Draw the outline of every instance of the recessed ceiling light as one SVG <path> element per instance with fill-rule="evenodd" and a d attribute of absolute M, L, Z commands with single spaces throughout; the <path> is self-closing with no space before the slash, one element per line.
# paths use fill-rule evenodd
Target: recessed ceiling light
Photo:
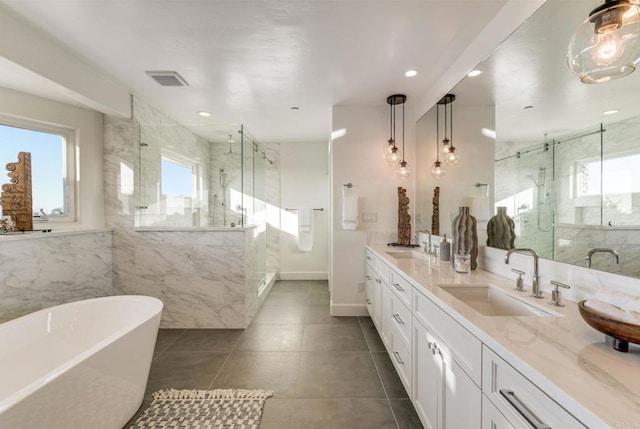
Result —
<path fill-rule="evenodd" d="M 480 76 L 478 75 L 482 74 L 482 72 L 481 70 L 474 70 L 470 72 L 469 72 L 467 76 L 472 77 Z"/>
<path fill-rule="evenodd" d="M 610 115 L 615 114 L 619 112 L 619 109 L 613 109 L 603 112 L 604 115 Z"/>
<path fill-rule="evenodd" d="M 206 111 L 199 111 L 198 114 L 203 117 L 210 117 L 211 115 L 212 114 Z"/>
<path fill-rule="evenodd" d="M 415 70 L 408 70 L 405 74 L 406 77 L 414 77 L 419 73 Z"/>
<path fill-rule="evenodd" d="M 294 110 L 300 110 L 299 107 L 295 106 L 293 106 L 289 109 Z"/>
<path fill-rule="evenodd" d="M 523 107 L 523 110 L 531 109 L 535 106 L 530 105 L 526 105 L 528 106 Z"/>

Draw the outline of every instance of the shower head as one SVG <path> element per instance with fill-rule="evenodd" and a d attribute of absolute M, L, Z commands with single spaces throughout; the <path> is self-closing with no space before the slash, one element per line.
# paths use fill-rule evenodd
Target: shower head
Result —
<path fill-rule="evenodd" d="M 229 144 L 229 148 L 228 152 L 225 152 L 224 155 L 226 156 L 235 157 L 239 155 L 238 153 L 234 152 L 233 153 L 232 146 L 233 142 L 234 144 L 234 140 L 232 140 L 232 136 L 230 133 L 228 141 L 226 142 Z"/>

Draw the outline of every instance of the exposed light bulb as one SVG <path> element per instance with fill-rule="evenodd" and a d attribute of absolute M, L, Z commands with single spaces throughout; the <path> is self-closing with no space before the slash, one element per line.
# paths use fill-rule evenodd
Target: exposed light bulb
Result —
<path fill-rule="evenodd" d="M 400 161 L 401 159 L 400 154 L 398 148 L 394 146 L 386 155 L 386 159 L 389 165 L 393 166 L 397 165 Z"/>
<path fill-rule="evenodd" d="M 442 141 L 443 146 L 442 150 L 445 154 L 450 152 L 450 140 L 446 138 Z"/>
<path fill-rule="evenodd" d="M 616 61 L 624 53 L 624 45 L 621 39 L 613 32 L 600 33 L 594 34 L 593 41 L 593 59 L 596 64 L 604 66 L 608 65 Z"/>
<path fill-rule="evenodd" d="M 636 0 L 605 0 L 605 2 L 591 11 L 588 17 L 572 36 L 567 53 L 567 64 L 572 71 L 577 74 L 582 82 L 587 84 L 600 83 L 623 77 L 633 72 L 640 61 L 640 6 Z"/>
<path fill-rule="evenodd" d="M 447 171 L 444 167 L 443 169 L 442 163 L 439 161 L 435 161 L 431 173 L 434 178 L 438 179 L 446 175 Z"/>
<path fill-rule="evenodd" d="M 445 161 L 447 165 L 453 165 L 457 164 L 460 158 L 459 154 L 456 153 L 455 148 L 456 147 L 451 146 L 449 151 L 445 156 Z"/>
<path fill-rule="evenodd" d="M 405 162 L 404 160 L 400 162 L 399 167 L 397 171 L 397 175 L 400 179 L 404 179 L 408 178 L 411 174 L 411 171 L 406 161 Z"/>

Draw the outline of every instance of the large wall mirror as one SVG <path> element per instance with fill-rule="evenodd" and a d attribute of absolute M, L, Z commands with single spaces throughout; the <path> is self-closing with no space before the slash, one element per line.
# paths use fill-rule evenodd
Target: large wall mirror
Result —
<path fill-rule="evenodd" d="M 455 177 L 446 176 L 436 182 L 427 171 L 435 158 L 434 138 L 420 139 L 422 122 L 432 122 L 433 112 L 427 113 L 417 124 L 418 143 L 430 149 L 417 149 L 418 160 L 426 172 L 418 174 L 417 219 L 423 221 L 422 226 L 429 228 L 433 187 L 438 186 L 454 203 L 463 205 L 465 197 L 479 197 L 472 189 L 473 183 L 481 181 L 489 184 L 488 204 L 493 215 L 497 206 L 505 206 L 515 223 L 516 247 L 531 247 L 545 258 L 585 266 L 590 248 L 610 248 L 619 254 L 618 262 L 611 253 L 595 253 L 590 260 L 591 268 L 640 277 L 640 101 L 640 70 L 618 80 L 593 85 L 583 84 L 566 66 L 567 47 L 573 31 L 585 20 L 594 3 L 549 0 L 476 68 L 483 74 L 466 78 L 450 91 L 457 97 L 453 107 L 466 114 L 455 123 L 459 131 L 458 143 L 462 148 L 485 145 L 481 153 L 491 152 L 492 160 L 488 163 L 477 158 Z M 448 232 L 452 207 L 440 214 L 441 231 Z M 485 116 L 485 122 L 472 121 L 473 112 Z M 466 188 L 449 184 L 448 180 L 461 180 Z M 486 138 L 494 139 L 491 151 L 486 144 Z M 485 171 L 491 171 L 492 178 L 480 177 Z M 420 150 L 432 152 L 421 159 Z M 450 172 L 460 168 L 458 164 L 449 168 Z"/>

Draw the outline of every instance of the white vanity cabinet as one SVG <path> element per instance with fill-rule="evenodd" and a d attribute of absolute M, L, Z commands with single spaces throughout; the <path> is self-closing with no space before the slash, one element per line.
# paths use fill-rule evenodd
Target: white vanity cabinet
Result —
<path fill-rule="evenodd" d="M 430 301 L 426 302 L 427 298 L 416 290 L 414 294 L 414 311 L 413 334 L 414 353 L 413 384 L 414 391 L 413 404 L 424 426 L 430 429 L 462 429 L 479 428 L 482 414 L 482 395 L 480 387 L 466 372 L 472 365 L 476 365 L 479 372 L 481 359 L 481 345 L 477 339 Z M 451 345 L 460 341 L 476 356 L 465 358 Z M 435 323 L 428 323 L 431 318 Z M 440 320 L 443 316 L 448 319 Z M 467 361 L 473 362 L 471 366 Z"/>
<path fill-rule="evenodd" d="M 490 400 L 500 414 L 515 428 L 530 427 L 544 429 L 582 429 L 586 427 L 568 412 L 500 357 L 486 345 L 483 348 L 483 382 L 482 389 L 486 398 Z M 502 427 L 488 421 L 486 427 L 483 421 L 483 429 L 492 429 Z"/>
<path fill-rule="evenodd" d="M 389 299 L 390 293 L 387 289 L 390 276 L 390 269 L 386 264 L 371 252 L 367 250 L 366 255 L 366 267 L 365 302 L 368 312 L 378 331 L 384 344 L 388 347 L 390 340 L 390 326 L 386 316 L 390 303 Z"/>
<path fill-rule="evenodd" d="M 448 307 L 430 292 L 430 288 L 409 277 L 402 270 L 367 249 L 367 307 L 403 384 L 423 425 L 429 429 L 514 429 L 527 428 L 550 429 L 585 429 L 585 425 L 517 370 L 518 361 L 508 363 L 472 333 L 472 328 L 463 326 L 464 320 L 456 319 L 456 313 L 446 311 Z"/>

